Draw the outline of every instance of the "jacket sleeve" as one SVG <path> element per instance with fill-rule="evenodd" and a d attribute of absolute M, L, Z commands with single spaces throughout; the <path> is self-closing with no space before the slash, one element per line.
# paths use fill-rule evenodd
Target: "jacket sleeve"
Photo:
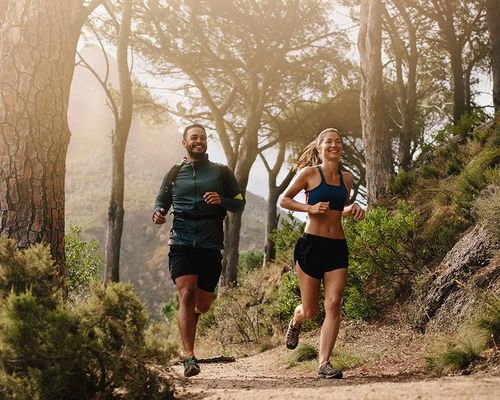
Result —
<path fill-rule="evenodd" d="M 170 208 L 172 203 L 172 196 L 171 192 L 167 188 L 168 178 L 169 172 L 164 177 L 161 184 L 159 192 L 155 199 L 153 212 L 157 212 L 162 207 L 167 213 Z"/>
<path fill-rule="evenodd" d="M 245 208 L 246 201 L 242 193 L 239 185 L 234 175 L 230 169 L 226 166 L 222 166 L 223 192 L 221 198 L 221 206 L 227 210 L 233 212 L 240 212 Z"/>

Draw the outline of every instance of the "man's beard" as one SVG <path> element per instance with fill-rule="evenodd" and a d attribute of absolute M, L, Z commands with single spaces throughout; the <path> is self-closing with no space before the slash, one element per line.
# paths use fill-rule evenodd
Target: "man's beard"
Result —
<path fill-rule="evenodd" d="M 206 146 L 203 151 L 204 152 L 197 152 L 193 151 L 191 147 L 189 147 L 188 146 L 187 151 L 191 158 L 195 159 L 196 160 L 203 160 L 206 156 Z"/>

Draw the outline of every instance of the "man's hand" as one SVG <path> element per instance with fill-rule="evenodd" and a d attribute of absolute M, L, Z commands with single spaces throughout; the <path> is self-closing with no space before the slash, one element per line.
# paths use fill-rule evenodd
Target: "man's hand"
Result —
<path fill-rule="evenodd" d="M 162 208 L 158 209 L 160 210 L 155 211 L 153 215 L 152 216 L 152 221 L 156 224 L 164 224 L 166 221 L 165 214 L 166 216 L 166 211 Z"/>
<path fill-rule="evenodd" d="M 329 209 L 329 202 L 319 202 L 313 205 L 309 205 L 307 212 L 310 214 L 322 214 L 326 213 Z"/>
<path fill-rule="evenodd" d="M 220 205 L 221 203 L 221 199 L 220 195 L 216 192 L 206 192 L 203 197 L 204 197 L 205 202 L 210 205 Z"/>

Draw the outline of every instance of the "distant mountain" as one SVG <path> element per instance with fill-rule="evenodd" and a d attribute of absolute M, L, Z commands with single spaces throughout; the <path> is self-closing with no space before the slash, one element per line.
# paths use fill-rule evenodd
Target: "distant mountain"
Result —
<path fill-rule="evenodd" d="M 157 316 L 161 307 L 174 290 L 168 271 L 167 260 L 167 243 L 170 221 L 160 227 L 151 224 L 152 205 L 163 177 L 172 164 L 180 161 L 184 153 L 179 128 L 174 122 L 168 121 L 159 126 L 153 126 L 146 121 L 136 120 L 132 124 L 126 152 L 125 213 L 124 229 L 122 241 L 120 274 L 121 280 L 132 281 L 138 293 L 153 315 Z M 86 69 L 77 66 L 72 84 L 68 117 L 72 134 L 67 157 L 66 192 L 66 224 L 80 224 L 85 238 L 96 238 L 103 249 L 107 225 L 107 209 L 109 201 L 111 174 L 111 134 L 113 127 L 113 116 L 107 105 L 103 91 L 94 76 Z M 263 248 L 265 234 L 266 202 L 263 198 L 247 193 L 247 208 L 243 216 L 241 236 L 241 249 Z M 99 71 L 103 72 L 105 63 L 99 49 L 93 46 L 86 46 L 81 51 L 82 56 Z M 115 61 L 110 57 L 110 68 L 115 71 Z M 111 73 L 111 82 L 117 81 Z"/>

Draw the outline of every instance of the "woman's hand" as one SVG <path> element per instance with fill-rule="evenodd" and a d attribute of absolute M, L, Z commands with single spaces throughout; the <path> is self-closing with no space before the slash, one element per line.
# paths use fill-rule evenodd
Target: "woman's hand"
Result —
<path fill-rule="evenodd" d="M 309 205 L 307 211 L 310 214 L 322 214 L 326 213 L 329 209 L 329 202 L 319 202 L 313 205 Z"/>
<path fill-rule="evenodd" d="M 351 214 L 356 221 L 360 221 L 360 220 L 364 219 L 365 213 L 364 209 L 356 203 L 353 203 L 351 207 Z"/>

